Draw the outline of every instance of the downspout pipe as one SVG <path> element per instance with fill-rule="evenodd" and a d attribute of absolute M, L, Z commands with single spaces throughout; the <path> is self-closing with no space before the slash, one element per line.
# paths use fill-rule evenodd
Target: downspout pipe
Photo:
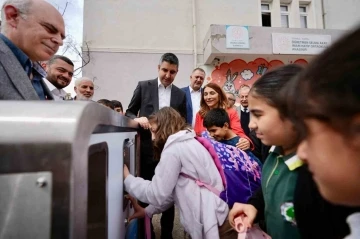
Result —
<path fill-rule="evenodd" d="M 193 50 L 194 70 L 197 66 L 197 35 L 196 14 L 196 0 L 192 0 L 192 19 L 193 37 Z"/>
<path fill-rule="evenodd" d="M 321 0 L 322 10 L 322 17 L 323 25 L 323 29 L 326 29 L 326 22 L 325 17 L 326 13 L 325 10 L 326 12 L 325 1 L 323 0 Z"/>

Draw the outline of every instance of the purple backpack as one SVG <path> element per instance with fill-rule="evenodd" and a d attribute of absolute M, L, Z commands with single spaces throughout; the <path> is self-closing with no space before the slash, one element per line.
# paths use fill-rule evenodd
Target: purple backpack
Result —
<path fill-rule="evenodd" d="M 195 180 L 198 185 L 205 187 L 217 195 L 228 204 L 230 208 L 232 207 L 235 202 L 243 203 L 247 203 L 248 200 L 261 185 L 261 168 L 257 160 L 250 157 L 243 151 L 235 147 L 218 142 L 210 138 L 195 137 L 208 151 L 212 157 L 215 164 L 221 176 L 225 190 L 221 192 L 211 186 L 204 183 L 186 174 L 181 173 L 182 176 Z"/>

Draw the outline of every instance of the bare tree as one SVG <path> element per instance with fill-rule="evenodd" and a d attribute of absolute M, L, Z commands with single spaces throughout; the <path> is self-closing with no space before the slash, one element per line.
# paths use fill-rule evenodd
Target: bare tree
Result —
<path fill-rule="evenodd" d="M 90 63 L 90 52 L 88 44 L 88 42 L 83 42 L 82 47 L 76 40 L 72 35 L 67 35 L 63 47 L 63 51 L 61 54 L 63 55 L 67 53 L 68 53 L 79 58 L 81 62 L 81 66 L 75 69 L 74 72 L 74 76 L 76 76 L 80 74 L 82 70 L 83 67 Z M 66 11 L 71 4 L 72 0 L 67 0 L 64 7 L 60 7 L 57 3 L 54 4 L 61 13 L 62 11 L 62 16 L 64 16 L 66 12 Z"/>

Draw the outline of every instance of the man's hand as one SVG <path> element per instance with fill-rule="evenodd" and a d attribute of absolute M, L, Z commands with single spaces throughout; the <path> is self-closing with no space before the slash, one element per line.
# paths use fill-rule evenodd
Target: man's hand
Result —
<path fill-rule="evenodd" d="M 147 129 L 151 128 L 150 127 L 148 120 L 146 117 L 142 117 L 138 118 L 133 119 L 138 122 L 142 128 Z"/>
<path fill-rule="evenodd" d="M 240 138 L 238 144 L 237 142 L 236 147 L 242 150 L 246 150 L 250 148 L 250 141 L 248 139 L 244 138 Z"/>
<path fill-rule="evenodd" d="M 125 197 L 130 200 L 131 203 L 134 208 L 134 214 L 129 217 L 128 220 L 129 222 L 134 219 L 139 218 L 144 218 L 145 216 L 145 209 L 138 204 L 136 199 L 129 195 L 126 195 Z"/>
<path fill-rule="evenodd" d="M 244 226 L 248 227 L 249 228 L 251 227 L 256 217 L 257 213 L 257 209 L 253 206 L 249 204 L 235 203 L 233 207 L 229 213 L 229 222 L 232 227 L 235 228 L 235 224 L 234 219 L 239 216 L 242 215 L 243 215 L 243 220 Z"/>
<path fill-rule="evenodd" d="M 130 173 L 128 168 L 124 163 L 123 174 L 124 179 L 126 179 L 127 176 L 131 174 Z"/>

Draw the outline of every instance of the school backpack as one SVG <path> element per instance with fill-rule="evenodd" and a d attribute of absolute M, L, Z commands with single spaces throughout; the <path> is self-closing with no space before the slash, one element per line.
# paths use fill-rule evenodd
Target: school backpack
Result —
<path fill-rule="evenodd" d="M 204 183 L 186 174 L 181 173 L 182 176 L 193 180 L 200 186 L 205 187 L 217 195 L 228 204 L 231 209 L 235 202 L 243 203 L 247 203 L 248 200 L 261 185 L 261 169 L 260 164 L 257 159 L 250 157 L 243 151 L 235 147 L 218 142 L 210 138 L 200 137 L 195 137 L 197 141 L 201 143 L 209 152 L 220 174 L 225 189 L 221 192 L 211 186 Z"/>

